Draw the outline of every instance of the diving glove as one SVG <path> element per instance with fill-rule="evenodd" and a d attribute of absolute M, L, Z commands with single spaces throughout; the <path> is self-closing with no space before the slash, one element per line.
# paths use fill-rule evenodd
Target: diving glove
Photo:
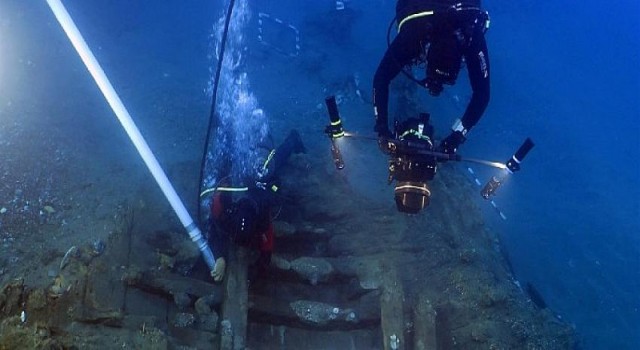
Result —
<path fill-rule="evenodd" d="M 226 262 L 224 258 L 222 257 L 221 257 L 217 259 L 216 258 L 214 270 L 210 272 L 215 282 L 219 282 L 223 280 L 225 273 L 226 266 Z"/>
<path fill-rule="evenodd" d="M 447 154 L 452 155 L 456 154 L 458 148 L 461 144 L 465 142 L 466 139 L 461 131 L 452 131 L 450 135 L 443 140 L 441 142 L 438 147 L 438 152 Z"/>
<path fill-rule="evenodd" d="M 381 151 L 385 154 L 391 154 L 395 151 L 395 146 L 393 138 L 387 137 L 382 137 L 382 136 L 378 138 L 378 146 Z"/>

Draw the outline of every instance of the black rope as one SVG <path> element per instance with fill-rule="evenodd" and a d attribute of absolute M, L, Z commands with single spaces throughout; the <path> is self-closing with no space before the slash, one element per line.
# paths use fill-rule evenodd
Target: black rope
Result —
<path fill-rule="evenodd" d="M 204 149 L 201 161 L 199 184 L 197 196 L 197 214 L 198 222 L 201 222 L 201 203 L 200 194 L 202 191 L 202 186 L 204 178 L 205 167 L 211 134 L 211 131 L 219 126 L 220 122 L 216 112 L 216 103 L 218 86 L 224 57 L 227 36 L 235 0 L 230 0 L 225 21 L 224 28 L 221 40 L 220 52 L 216 72 L 214 78 L 212 98 L 211 108 L 207 131 L 204 143 Z"/>

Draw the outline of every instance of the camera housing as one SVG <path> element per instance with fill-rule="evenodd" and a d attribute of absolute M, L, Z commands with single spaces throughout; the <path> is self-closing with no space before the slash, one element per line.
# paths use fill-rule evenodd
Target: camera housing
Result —
<path fill-rule="evenodd" d="M 433 134 L 433 128 L 429 123 L 429 114 L 423 112 L 416 118 L 411 118 L 401 123 L 396 123 L 396 143 L 390 155 L 388 183 L 395 181 L 394 196 L 397 208 L 401 212 L 412 214 L 416 214 L 429 205 L 431 193 L 428 182 L 432 180 L 437 170 L 437 161 L 434 156 L 426 153 L 434 151 Z"/>

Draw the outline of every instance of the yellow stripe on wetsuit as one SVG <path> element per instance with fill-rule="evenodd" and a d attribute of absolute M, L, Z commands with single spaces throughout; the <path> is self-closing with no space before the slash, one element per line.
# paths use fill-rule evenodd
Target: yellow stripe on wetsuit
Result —
<path fill-rule="evenodd" d="M 249 190 L 249 188 L 247 187 L 213 187 L 215 188 L 211 188 L 207 189 L 200 194 L 200 197 L 203 197 L 209 193 L 218 191 L 219 192 L 244 192 Z"/>
<path fill-rule="evenodd" d="M 413 14 L 406 17 L 399 22 L 398 27 L 398 31 L 399 33 L 404 23 L 410 20 L 417 18 L 429 16 L 434 14 L 434 11 L 430 10 L 431 11 L 426 11 Z"/>
<path fill-rule="evenodd" d="M 272 159 L 276 152 L 276 150 L 274 149 L 272 150 L 271 150 L 269 154 L 262 167 L 262 171 L 264 172 L 268 166 L 268 165 Z"/>

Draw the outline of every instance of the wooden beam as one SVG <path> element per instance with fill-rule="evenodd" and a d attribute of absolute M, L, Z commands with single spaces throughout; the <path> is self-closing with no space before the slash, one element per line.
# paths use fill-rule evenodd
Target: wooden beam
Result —
<path fill-rule="evenodd" d="M 247 324 L 248 298 L 248 253 L 247 248 L 241 247 L 237 247 L 231 250 L 224 283 L 224 297 L 221 310 L 221 316 L 222 320 L 221 325 L 220 350 L 231 350 L 244 349 L 246 344 Z"/>
<path fill-rule="evenodd" d="M 413 350 L 437 350 L 436 323 L 436 313 L 430 301 L 425 294 L 420 294 L 417 303 L 414 308 L 414 340 L 413 338 L 414 343 Z"/>
<path fill-rule="evenodd" d="M 192 296 L 196 298 L 213 295 L 212 304 L 221 304 L 223 297 L 223 288 L 219 285 L 210 283 L 197 279 L 181 276 L 180 275 L 165 271 L 150 270 L 139 274 L 128 275 L 123 278 L 127 285 L 137 288 L 146 292 L 159 295 L 173 301 L 173 296 L 178 293 L 184 293 Z"/>
<path fill-rule="evenodd" d="M 383 282 L 381 298 L 381 325 L 383 333 L 383 344 L 385 350 L 400 350 L 405 349 L 404 323 L 404 294 L 402 282 L 399 277 L 395 266 L 383 266 Z"/>

